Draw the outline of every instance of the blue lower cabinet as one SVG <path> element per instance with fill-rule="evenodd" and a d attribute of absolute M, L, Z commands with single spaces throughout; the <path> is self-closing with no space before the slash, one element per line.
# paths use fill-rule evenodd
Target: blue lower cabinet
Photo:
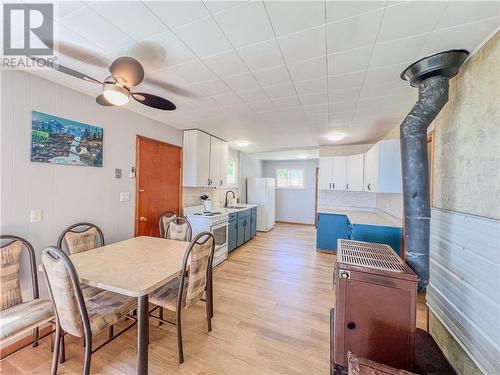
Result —
<path fill-rule="evenodd" d="M 379 243 L 386 244 L 390 246 L 398 255 L 401 255 L 402 233 L 402 229 L 397 227 L 379 226 L 373 225 L 357 224 L 353 224 L 353 239 L 359 241 Z"/>
<path fill-rule="evenodd" d="M 238 225 L 237 231 L 238 235 L 237 240 L 237 246 L 241 246 L 244 243 L 250 239 L 250 222 L 251 210 L 250 209 L 246 210 L 237 212 L 237 227 Z"/>
<path fill-rule="evenodd" d="M 256 213 L 256 209 L 255 207 L 251 209 L 250 222 L 250 236 L 252 239 L 255 235 L 256 237 L 256 228 L 257 218 Z"/>
<path fill-rule="evenodd" d="M 317 223 L 317 248 L 319 249 L 337 251 L 337 239 L 345 239 L 349 238 L 349 233 L 351 225 L 346 215 L 332 214 L 319 213 Z"/>
<path fill-rule="evenodd" d="M 235 215 L 235 219 L 229 220 L 228 235 L 228 250 L 229 252 L 233 250 L 237 247 L 237 239 L 238 235 L 237 230 L 237 220 Z"/>
<path fill-rule="evenodd" d="M 237 219 L 237 247 L 241 246 L 245 241 L 244 242 L 245 236 L 244 226 L 245 218 L 243 217 Z"/>

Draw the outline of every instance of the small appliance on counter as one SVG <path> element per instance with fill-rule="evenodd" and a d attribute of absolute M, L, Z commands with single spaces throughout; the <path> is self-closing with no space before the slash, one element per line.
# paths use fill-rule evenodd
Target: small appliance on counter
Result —
<path fill-rule="evenodd" d="M 202 232 L 207 231 L 213 234 L 215 241 L 215 251 L 213 263 L 214 267 L 225 260 L 228 255 L 228 236 L 229 214 L 217 211 L 205 210 L 205 205 L 199 205 L 201 206 L 184 207 L 183 211 L 184 215 L 192 227 L 192 233 L 193 237 Z M 211 201 L 209 201 L 210 208 L 211 210 Z"/>
<path fill-rule="evenodd" d="M 275 178 L 247 178 L 247 203 L 257 205 L 257 231 L 263 231 L 267 232 L 273 228 L 275 223 Z"/>
<path fill-rule="evenodd" d="M 210 196 L 204 195 L 203 194 L 200 198 L 202 202 L 204 210 L 208 212 L 212 210 L 212 202 L 209 197 Z"/>

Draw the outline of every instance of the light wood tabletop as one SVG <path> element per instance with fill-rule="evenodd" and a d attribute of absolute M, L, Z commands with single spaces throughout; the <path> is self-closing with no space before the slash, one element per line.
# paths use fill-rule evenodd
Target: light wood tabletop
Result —
<path fill-rule="evenodd" d="M 150 293 L 162 285 L 178 276 L 181 270 L 183 258 L 189 242 L 142 236 L 118 242 L 69 256 L 77 271 L 81 282 L 99 288 L 133 297 L 140 297 Z"/>

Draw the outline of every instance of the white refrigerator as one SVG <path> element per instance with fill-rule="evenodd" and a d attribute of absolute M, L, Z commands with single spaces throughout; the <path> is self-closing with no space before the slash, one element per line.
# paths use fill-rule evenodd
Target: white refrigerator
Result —
<path fill-rule="evenodd" d="M 275 223 L 275 178 L 247 178 L 247 203 L 257 205 L 257 231 L 263 231 L 267 232 L 273 228 Z"/>

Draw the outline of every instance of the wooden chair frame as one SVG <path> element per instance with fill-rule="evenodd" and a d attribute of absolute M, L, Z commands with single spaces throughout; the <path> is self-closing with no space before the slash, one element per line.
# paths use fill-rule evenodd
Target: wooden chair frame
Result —
<path fill-rule="evenodd" d="M 91 358 L 92 354 L 115 339 L 134 326 L 137 320 L 135 317 L 127 315 L 126 318 L 133 320 L 132 324 L 122 330 L 117 334 L 109 338 L 97 347 L 92 350 L 92 332 L 85 301 L 81 289 L 77 272 L 73 264 L 66 253 L 59 248 L 52 246 L 43 249 L 42 256 L 47 256 L 57 262 L 62 261 L 67 269 L 70 276 L 72 286 L 74 290 L 77 303 L 78 309 L 82 323 L 85 343 L 84 356 L 84 361 L 83 374 L 86 375 L 90 374 Z M 52 291 L 51 285 L 46 272 L 44 273 L 50 296 L 53 303 L 56 323 L 55 338 L 56 345 L 54 347 L 51 372 L 52 375 L 56 375 L 58 366 L 61 347 L 64 347 L 63 338 L 64 333 L 60 325 L 57 310 Z"/>
<path fill-rule="evenodd" d="M 202 232 L 194 237 L 186 251 L 183 260 L 182 269 L 180 275 L 180 281 L 177 299 L 176 314 L 176 319 L 175 323 L 162 318 L 163 308 L 160 306 L 155 306 L 150 312 L 150 317 L 162 323 L 167 323 L 176 326 L 178 349 L 179 363 L 184 363 L 182 336 L 181 318 L 184 301 L 183 295 L 184 289 L 184 282 L 188 277 L 188 263 L 194 244 L 203 245 L 212 237 L 212 247 L 207 265 L 206 276 L 205 296 L 207 320 L 207 327 L 209 332 L 212 332 L 211 319 L 213 316 L 213 303 L 212 280 L 212 269 L 215 246 L 215 239 L 212 233 L 208 232 Z M 160 313 L 158 317 L 155 316 L 151 313 L 160 308 Z"/>

